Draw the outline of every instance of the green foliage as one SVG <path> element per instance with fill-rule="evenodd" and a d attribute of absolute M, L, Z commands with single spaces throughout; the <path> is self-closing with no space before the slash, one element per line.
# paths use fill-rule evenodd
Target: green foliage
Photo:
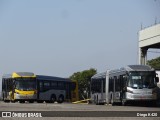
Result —
<path fill-rule="evenodd" d="M 160 57 L 157 57 L 157 58 L 150 60 L 146 61 L 148 62 L 146 63 L 155 69 L 160 69 Z"/>
<path fill-rule="evenodd" d="M 78 81 L 79 93 L 79 97 L 80 99 L 84 99 L 88 98 L 88 97 L 90 94 L 90 87 L 91 77 L 97 73 L 97 70 L 93 68 L 90 68 L 92 69 L 82 71 L 80 72 L 72 73 L 74 74 L 70 76 L 70 79 L 73 80 L 77 80 Z"/>

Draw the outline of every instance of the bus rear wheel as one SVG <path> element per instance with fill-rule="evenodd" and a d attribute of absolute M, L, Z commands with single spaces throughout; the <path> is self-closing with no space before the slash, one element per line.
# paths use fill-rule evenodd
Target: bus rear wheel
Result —
<path fill-rule="evenodd" d="M 52 95 L 50 99 L 50 102 L 53 103 L 56 101 L 56 96 L 54 95 Z"/>
<path fill-rule="evenodd" d="M 63 103 L 64 101 L 64 97 L 65 96 L 61 95 L 58 97 L 58 101 L 56 102 L 60 103 Z"/>

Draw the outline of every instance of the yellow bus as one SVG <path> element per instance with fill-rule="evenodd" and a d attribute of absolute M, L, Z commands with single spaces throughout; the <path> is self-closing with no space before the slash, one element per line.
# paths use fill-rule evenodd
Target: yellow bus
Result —
<path fill-rule="evenodd" d="M 4 74 L 2 77 L 2 93 L 3 101 L 5 102 L 9 102 L 9 101 L 13 102 L 18 101 L 21 103 L 25 103 L 23 102 L 28 101 L 31 103 L 33 102 L 37 99 L 37 95 L 36 80 L 36 75 L 33 74 L 35 73 L 25 72 L 14 72 L 11 74 Z"/>
<path fill-rule="evenodd" d="M 15 72 L 11 74 L 7 74 L 3 75 L 2 80 L 2 91 L 3 101 L 6 102 L 13 102 L 20 101 L 18 102 L 23 103 L 26 101 L 32 103 L 35 101 L 37 101 L 39 103 L 47 102 L 52 103 L 56 102 L 61 103 L 65 101 L 72 102 L 76 101 L 79 99 L 78 94 L 78 85 L 77 81 L 72 81 L 69 79 L 52 76 L 38 75 L 33 74 L 35 73 L 27 72 Z"/>

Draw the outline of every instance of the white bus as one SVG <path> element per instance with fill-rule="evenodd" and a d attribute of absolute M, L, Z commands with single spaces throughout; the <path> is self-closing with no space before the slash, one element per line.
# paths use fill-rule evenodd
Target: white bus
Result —
<path fill-rule="evenodd" d="M 101 73 L 94 75 L 91 79 L 91 102 L 95 103 L 96 104 L 107 104 L 111 103 L 113 105 L 116 103 L 120 103 L 123 105 L 125 105 L 130 102 L 139 101 L 147 101 L 152 103 L 156 103 L 157 99 L 157 90 L 156 92 L 157 86 L 157 82 L 159 82 L 159 78 L 157 77 L 156 76 L 155 70 L 148 66 L 142 65 L 129 65 L 125 67 L 115 70 L 108 71 L 103 73 Z"/>

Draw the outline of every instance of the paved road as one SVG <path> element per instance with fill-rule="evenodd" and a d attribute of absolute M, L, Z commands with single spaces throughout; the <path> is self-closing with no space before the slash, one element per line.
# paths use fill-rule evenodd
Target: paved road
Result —
<path fill-rule="evenodd" d="M 147 114 L 148 111 L 160 111 L 160 107 L 153 107 L 135 106 L 120 106 L 102 105 L 97 105 L 79 104 L 74 104 L 68 103 L 58 104 L 54 103 L 56 104 L 47 103 L 49 104 L 41 103 L 23 103 L 25 104 L 17 103 L 5 103 L 1 101 L 0 104 L 0 111 L 35 111 L 85 111 L 87 114 L 87 111 L 116 111 L 112 113 L 118 114 L 118 111 L 142 111 L 142 114 L 145 110 Z M 115 119 L 115 117 L 108 117 L 110 118 L 104 117 L 69 117 L 64 117 L 58 118 L 60 117 L 55 117 L 54 116 L 54 120 L 56 119 L 58 120 L 62 119 L 67 120 L 73 120 L 71 119 L 79 120 L 79 119 L 83 120 L 87 119 L 96 120 L 96 119 L 100 120 L 111 119 Z M 9 120 L 15 120 L 18 118 L 0 118 L 0 120 L 2 119 Z M 53 119 L 53 118 L 48 118 L 44 117 L 46 118 L 35 118 L 33 119 L 39 120 L 44 119 L 48 120 L 49 119 Z M 146 119 L 150 120 L 153 119 L 158 120 L 158 118 L 150 117 L 152 118 L 143 118 Z M 117 119 L 123 119 L 127 120 L 129 118 L 123 117 L 121 117 Z M 137 116 L 130 118 L 132 119 L 143 119 L 141 118 L 134 118 Z M 20 118 L 23 119 L 29 119 L 27 118 Z M 94 113 L 97 114 L 98 114 L 98 112 Z M 125 114 L 127 114 L 126 112 Z"/>

